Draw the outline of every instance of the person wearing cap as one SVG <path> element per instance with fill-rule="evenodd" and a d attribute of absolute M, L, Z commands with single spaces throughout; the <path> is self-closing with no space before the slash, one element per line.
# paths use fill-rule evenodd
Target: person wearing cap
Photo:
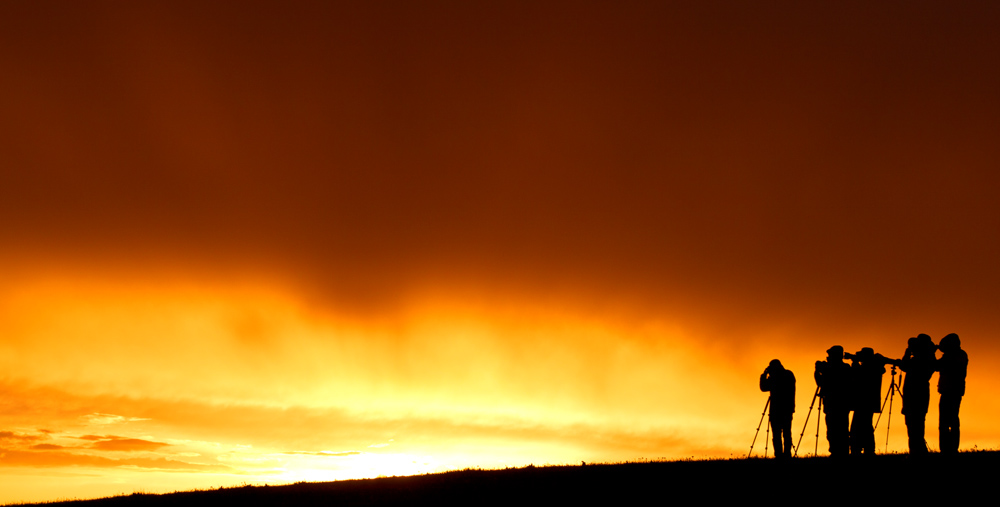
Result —
<path fill-rule="evenodd" d="M 773 359 L 760 377 L 760 391 L 765 392 L 770 392 L 770 403 L 769 420 L 773 433 L 774 456 L 783 459 L 792 457 L 792 420 L 795 407 L 795 378 L 792 371 L 785 369 L 778 359 Z"/>
<path fill-rule="evenodd" d="M 817 361 L 815 367 L 814 378 L 818 387 L 825 416 L 830 456 L 838 457 L 846 455 L 849 449 L 850 376 L 850 366 L 844 362 L 844 351 L 842 346 L 836 345 L 827 350 L 827 359 L 823 361 Z"/>
<path fill-rule="evenodd" d="M 967 374 L 968 356 L 966 352 L 961 349 L 959 336 L 952 332 L 940 340 L 939 348 L 943 354 L 941 358 L 936 360 L 936 369 L 939 373 L 938 391 L 940 395 L 939 410 L 939 438 L 940 450 L 942 454 L 952 454 L 957 453 L 959 447 L 960 431 L 959 411 L 961 402 L 965 392 L 965 382 Z"/>
<path fill-rule="evenodd" d="M 910 454 L 914 456 L 926 455 L 928 451 L 925 438 L 925 420 L 928 409 L 930 393 L 929 388 L 929 381 L 935 370 L 936 362 L 935 352 L 936 348 L 930 336 L 926 334 L 921 334 L 908 340 L 908 345 L 900 364 L 901 369 L 906 373 L 902 389 L 903 399 L 902 411 L 907 429 L 909 450 Z"/>
<path fill-rule="evenodd" d="M 847 355 L 852 360 L 851 371 L 853 390 L 853 401 L 852 406 L 854 413 L 850 427 L 850 454 L 875 454 L 875 442 L 873 422 L 874 413 L 881 413 L 881 386 L 886 364 L 898 364 L 899 360 L 893 360 L 876 353 L 869 347 L 865 347 L 853 355 Z"/>

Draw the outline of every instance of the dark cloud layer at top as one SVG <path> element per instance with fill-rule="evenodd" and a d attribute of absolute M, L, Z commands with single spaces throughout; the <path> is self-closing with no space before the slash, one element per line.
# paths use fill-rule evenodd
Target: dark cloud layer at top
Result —
<path fill-rule="evenodd" d="M 509 4 L 486 6 L 458 3 L 368 4 L 166 3 L 65 5 L 56 10 L 30 3 L 5 3 L 0 14 L 0 148 L 5 153 L 0 200 L 0 243 L 8 256 L 28 255 L 99 266 L 274 274 L 341 304 L 378 308 L 427 287 L 470 286 L 485 290 L 633 298 L 654 305 L 740 307 L 747 313 L 815 312 L 901 316 L 933 307 L 958 321 L 995 304 L 998 215 L 992 200 L 998 180 L 1000 116 L 997 5 L 985 3 L 958 6 L 917 2 L 829 7 L 770 4 Z"/>

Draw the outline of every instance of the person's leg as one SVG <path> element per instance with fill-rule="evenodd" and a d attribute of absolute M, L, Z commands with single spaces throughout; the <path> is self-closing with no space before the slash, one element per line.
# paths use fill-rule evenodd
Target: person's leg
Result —
<path fill-rule="evenodd" d="M 939 442 L 941 453 L 956 453 L 959 447 L 960 433 L 960 427 L 959 412 L 962 396 L 942 395 L 939 404 Z"/>
<path fill-rule="evenodd" d="M 831 411 L 826 414 L 827 435 L 830 446 L 830 452 L 831 456 L 843 456 L 848 454 L 849 450 L 849 434 L 848 430 L 849 424 L 849 411 Z"/>
<path fill-rule="evenodd" d="M 782 445 L 782 440 L 780 432 L 781 428 L 780 416 L 771 413 L 769 420 L 772 432 L 772 437 L 773 453 L 776 458 L 780 458 L 783 454 Z"/>
<path fill-rule="evenodd" d="M 783 458 L 791 457 L 792 451 L 791 427 L 792 413 L 778 415 L 775 419 L 775 425 L 772 426 L 775 432 L 776 443 L 775 444 L 775 455 Z"/>
<path fill-rule="evenodd" d="M 907 429 L 909 451 L 911 455 L 921 455 L 927 453 L 926 443 L 924 438 L 926 413 L 906 413 L 904 418 Z"/>
<path fill-rule="evenodd" d="M 784 435 L 784 449 L 786 457 L 791 457 L 793 452 L 792 427 L 792 414 L 788 414 L 785 422 Z"/>
<path fill-rule="evenodd" d="M 874 427 L 872 423 L 874 413 L 865 413 L 867 422 L 862 429 L 865 431 L 865 441 L 863 447 L 865 454 L 875 454 L 875 442 Z"/>

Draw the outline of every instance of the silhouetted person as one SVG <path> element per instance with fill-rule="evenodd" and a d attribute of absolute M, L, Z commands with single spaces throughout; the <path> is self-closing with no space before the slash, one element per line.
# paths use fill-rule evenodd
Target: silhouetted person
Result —
<path fill-rule="evenodd" d="M 793 414 L 795 409 L 795 378 L 792 372 L 784 368 L 778 359 L 773 359 L 760 377 L 760 390 L 764 392 L 770 392 L 770 406 L 769 419 L 773 433 L 774 455 L 779 458 L 790 458 L 792 454 L 792 434 L 791 430 Z"/>
<path fill-rule="evenodd" d="M 961 402 L 965 392 L 965 383 L 967 372 L 968 358 L 967 354 L 960 346 L 960 340 L 957 334 L 952 333 L 941 339 L 939 347 L 943 354 L 941 358 L 936 361 L 936 370 L 940 372 L 938 384 L 938 390 L 940 394 L 939 411 L 939 440 L 941 454 L 952 454 L 958 452 L 960 437 L 960 428 L 959 411 Z"/>
<path fill-rule="evenodd" d="M 925 438 L 925 420 L 928 409 L 930 393 L 929 388 L 929 381 L 935 370 L 936 363 L 935 346 L 930 336 L 925 334 L 921 334 L 916 337 L 909 339 L 907 348 L 901 360 L 900 368 L 906 373 L 902 389 L 903 397 L 902 411 L 907 429 L 909 450 L 911 455 L 925 455 L 928 451 Z"/>
<path fill-rule="evenodd" d="M 850 366 L 843 361 L 844 354 L 843 347 L 836 345 L 827 350 L 827 361 L 816 361 L 814 377 L 819 388 L 824 410 L 830 454 L 835 457 L 844 456 L 849 452 L 849 422 L 851 378 Z"/>
<path fill-rule="evenodd" d="M 846 356 L 852 360 L 851 372 L 853 388 L 853 399 L 852 406 L 854 413 L 850 427 L 850 454 L 874 454 L 875 448 L 874 428 L 872 422 L 874 414 L 881 411 L 882 394 L 881 390 L 882 378 L 885 372 L 885 365 L 898 362 L 874 353 L 873 348 L 865 347 L 853 356 Z"/>

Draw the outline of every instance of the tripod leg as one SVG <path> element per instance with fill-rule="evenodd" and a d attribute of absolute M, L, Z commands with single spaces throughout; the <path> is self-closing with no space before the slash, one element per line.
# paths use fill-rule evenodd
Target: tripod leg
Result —
<path fill-rule="evenodd" d="M 889 433 L 891 426 L 891 418 L 893 402 L 894 397 L 896 392 L 899 392 L 901 399 L 903 399 L 903 395 L 898 385 L 893 381 L 890 386 L 890 391 L 889 412 L 887 422 L 887 432 L 885 452 L 888 453 Z"/>
<path fill-rule="evenodd" d="M 759 430 L 762 424 L 768 408 L 770 400 L 770 395 L 765 404 L 764 410 L 762 412 L 761 418 L 756 431 L 754 438 L 750 447 L 750 451 L 748 453 L 747 458 L 749 458 L 752 453 L 755 443 L 756 439 L 759 434 Z M 766 457 L 766 450 L 765 455 Z"/>
<path fill-rule="evenodd" d="M 768 423 L 766 429 L 765 442 L 765 446 L 764 457 L 766 458 L 767 456 L 768 446 L 770 438 L 770 433 L 769 431 L 771 426 L 770 422 L 770 418 L 768 416 Z"/>
<path fill-rule="evenodd" d="M 801 444 L 801 441 L 808 426 L 809 418 L 811 415 L 812 410 L 819 393 L 819 387 L 817 386 L 815 393 L 810 405 L 809 410 L 807 413 L 807 417 L 803 425 L 803 429 L 801 433 L 797 443 L 795 447 L 794 456 L 797 457 L 797 453 L 799 448 Z"/>
<path fill-rule="evenodd" d="M 891 386 L 888 392 L 887 392 L 879 413 L 879 417 L 877 418 L 873 429 L 877 429 L 877 427 L 881 419 L 882 411 L 884 411 L 886 404 L 889 400 L 892 393 L 892 389 Z"/>
<path fill-rule="evenodd" d="M 821 396 L 817 410 L 817 425 L 815 445 L 814 452 L 814 456 L 818 456 L 818 446 L 820 430 L 820 427 L 822 419 L 821 415 L 822 411 L 823 400 Z"/>
<path fill-rule="evenodd" d="M 892 401 L 895 393 L 891 387 L 890 389 L 890 394 L 889 413 L 887 419 L 887 431 L 885 451 L 887 454 L 888 452 L 889 433 L 891 426 Z"/>

